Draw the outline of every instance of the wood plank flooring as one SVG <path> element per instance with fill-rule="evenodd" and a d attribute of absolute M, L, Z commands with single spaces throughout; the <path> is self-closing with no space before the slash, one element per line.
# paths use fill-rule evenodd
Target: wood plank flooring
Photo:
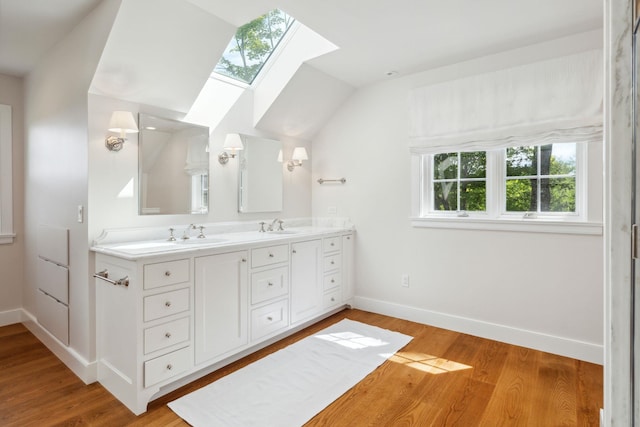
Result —
<path fill-rule="evenodd" d="M 603 374 L 601 366 L 402 320 L 357 310 L 345 310 L 273 345 L 236 362 L 149 404 L 148 411 L 139 417 L 134 415 L 97 383 L 85 385 L 50 352 L 22 325 L 12 325 L 0 328 L 0 426 L 184 426 L 188 425 L 167 408 L 166 403 L 214 381 L 264 356 L 345 318 L 367 323 L 413 336 L 413 340 L 393 358 L 385 363 L 308 422 L 306 426 L 356 427 L 361 426 L 541 426 L 598 426 L 602 396 Z"/>

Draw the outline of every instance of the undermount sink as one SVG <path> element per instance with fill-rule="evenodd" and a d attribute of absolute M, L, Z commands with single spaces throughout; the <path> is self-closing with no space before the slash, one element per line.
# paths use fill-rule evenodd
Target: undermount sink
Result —
<path fill-rule="evenodd" d="M 175 242 L 178 244 L 191 245 L 207 245 L 221 243 L 229 241 L 227 240 L 229 239 L 213 238 L 192 238 L 184 240 L 181 239 Z"/>

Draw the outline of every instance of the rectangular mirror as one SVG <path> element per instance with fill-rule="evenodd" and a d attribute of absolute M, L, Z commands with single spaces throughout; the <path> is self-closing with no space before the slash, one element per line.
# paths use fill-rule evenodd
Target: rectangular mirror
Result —
<path fill-rule="evenodd" d="M 283 197 L 282 145 L 280 141 L 245 135 L 241 135 L 244 149 L 239 152 L 238 200 L 239 204 L 238 210 L 242 213 L 257 212 L 277 212 L 282 211 Z"/>
<path fill-rule="evenodd" d="M 144 215 L 173 214 L 204 214 L 208 213 L 209 197 L 209 128 L 192 124 L 143 114 L 139 114 L 139 214 Z"/>

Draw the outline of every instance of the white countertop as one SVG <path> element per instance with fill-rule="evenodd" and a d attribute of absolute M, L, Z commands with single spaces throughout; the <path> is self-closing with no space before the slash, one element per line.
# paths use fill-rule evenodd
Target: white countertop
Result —
<path fill-rule="evenodd" d="M 185 241 L 178 236 L 174 242 L 166 239 L 141 240 L 125 241 L 109 243 L 98 243 L 91 247 L 92 251 L 131 260 L 169 254 L 197 252 L 219 248 L 239 247 L 265 243 L 272 243 L 302 240 L 312 237 L 321 237 L 325 235 L 353 231 L 353 226 L 328 227 L 324 226 L 304 226 L 302 227 L 292 227 L 284 230 L 263 232 L 255 231 L 245 231 L 219 232 L 207 234 L 205 238 L 191 237 Z"/>

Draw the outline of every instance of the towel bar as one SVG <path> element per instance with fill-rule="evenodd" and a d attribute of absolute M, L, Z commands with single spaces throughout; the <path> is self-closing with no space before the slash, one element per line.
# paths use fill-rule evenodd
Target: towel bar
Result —
<path fill-rule="evenodd" d="M 345 184 L 346 182 L 346 178 L 334 179 L 323 179 L 321 178 L 316 181 L 320 184 L 322 184 L 328 182 L 340 182 L 341 184 Z"/>
<path fill-rule="evenodd" d="M 129 285 L 129 280 L 128 276 L 126 276 L 120 279 L 114 280 L 108 278 L 108 269 L 107 271 L 106 269 L 94 274 L 93 277 L 96 278 L 103 280 L 113 285 L 119 286 L 123 286 L 128 287 Z"/>

